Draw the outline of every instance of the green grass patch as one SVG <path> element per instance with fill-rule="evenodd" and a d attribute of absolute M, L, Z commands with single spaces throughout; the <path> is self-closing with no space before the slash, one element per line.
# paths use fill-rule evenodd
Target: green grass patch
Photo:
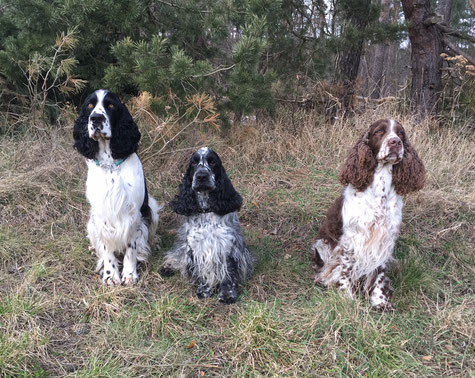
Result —
<path fill-rule="evenodd" d="M 75 372 L 76 376 L 88 378 L 104 377 L 110 378 L 121 377 L 130 376 L 124 373 L 124 369 L 120 362 L 120 358 L 116 356 L 109 356 L 109 358 L 104 358 L 104 356 L 93 356 L 85 362 L 85 367 Z"/>
<path fill-rule="evenodd" d="M 0 260 L 7 261 L 17 257 L 23 254 L 28 251 L 31 246 L 31 242 L 24 236 L 17 232 L 12 228 L 0 227 Z"/>
<path fill-rule="evenodd" d="M 272 302 L 261 303 L 252 301 L 247 303 L 239 309 L 238 313 L 230 319 L 230 324 L 227 337 L 230 349 L 234 350 L 233 358 L 244 362 L 250 366 L 255 367 L 264 374 L 271 374 L 280 365 L 291 366 L 295 357 L 304 353 L 303 346 L 293 340 L 292 331 L 285 322 L 279 310 L 282 303 L 276 300 Z"/>
<path fill-rule="evenodd" d="M 31 317 L 41 312 L 43 308 L 43 304 L 36 298 L 27 296 L 22 294 L 12 294 L 7 295 L 0 298 L 0 316 L 10 317 L 14 316 L 18 316 Z"/>
<path fill-rule="evenodd" d="M 256 260 L 255 270 L 255 274 L 258 274 L 264 271 L 276 269 L 280 263 L 280 259 L 282 258 L 282 243 L 274 238 L 261 236 L 255 233 L 250 230 L 247 238 L 248 242 L 248 246 Z"/>

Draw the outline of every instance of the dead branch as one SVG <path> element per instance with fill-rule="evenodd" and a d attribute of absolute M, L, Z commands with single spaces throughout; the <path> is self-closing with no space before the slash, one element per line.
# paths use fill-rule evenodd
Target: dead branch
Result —
<path fill-rule="evenodd" d="M 367 102 L 371 102 L 379 104 L 390 102 L 394 101 L 394 102 L 398 101 L 402 101 L 402 99 L 394 96 L 390 96 L 381 98 L 373 98 L 360 96 L 356 96 L 355 95 L 356 99 Z"/>
<path fill-rule="evenodd" d="M 470 64 L 475 66 L 475 59 L 467 54 L 449 41 L 447 38 L 443 38 L 443 43 L 455 53 L 464 57 L 465 57 Z"/>

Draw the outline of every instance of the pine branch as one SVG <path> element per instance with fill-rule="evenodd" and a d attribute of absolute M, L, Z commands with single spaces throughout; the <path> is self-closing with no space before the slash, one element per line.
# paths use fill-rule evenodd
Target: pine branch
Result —
<path fill-rule="evenodd" d="M 437 24 L 437 27 L 444 33 L 448 35 L 450 35 L 475 43 L 475 37 L 470 35 L 466 33 L 461 32 L 450 27 L 443 23 L 439 24 Z"/>
<path fill-rule="evenodd" d="M 161 0 L 157 0 L 157 4 L 158 3 L 171 7 L 188 11 L 190 11 L 190 9 L 186 7 L 181 6 L 177 4 L 169 3 L 171 2 Z M 207 14 L 212 13 L 211 11 L 207 10 L 199 10 L 198 12 L 201 14 Z"/>
<path fill-rule="evenodd" d="M 170 7 L 187 11 L 191 11 L 192 9 L 189 7 L 184 6 L 172 3 L 172 2 L 161 0 L 157 0 L 156 2 Z M 214 12 L 211 10 L 198 10 L 198 13 L 201 14 L 211 14 Z M 235 13 L 243 15 L 247 15 L 248 13 L 245 11 L 235 11 Z"/>
<path fill-rule="evenodd" d="M 475 43 L 475 37 L 452 28 L 447 25 L 443 20 L 441 16 L 437 15 L 432 15 L 424 20 L 423 24 L 427 26 L 435 25 L 439 28 L 442 33 L 460 38 Z"/>
<path fill-rule="evenodd" d="M 464 57 L 465 57 L 470 64 L 475 66 L 475 59 L 472 57 L 468 55 L 463 51 L 453 44 L 446 38 L 443 38 L 443 43 L 455 53 Z"/>

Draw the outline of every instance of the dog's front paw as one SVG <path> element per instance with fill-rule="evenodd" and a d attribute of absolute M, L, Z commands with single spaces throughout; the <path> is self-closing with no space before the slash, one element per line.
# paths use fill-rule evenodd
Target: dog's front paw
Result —
<path fill-rule="evenodd" d="M 220 287 L 220 288 L 218 296 L 218 300 L 222 303 L 227 304 L 231 304 L 236 302 L 238 297 L 238 294 L 237 289 L 235 285 L 224 285 Z"/>
<path fill-rule="evenodd" d="M 384 302 L 386 303 L 381 303 L 372 307 L 375 310 L 379 312 L 394 312 L 395 310 L 394 306 L 389 302 Z"/>
<path fill-rule="evenodd" d="M 121 283 L 120 277 L 119 273 L 117 269 L 104 269 L 102 276 L 102 280 L 104 285 L 111 286 L 119 286 Z"/>
<path fill-rule="evenodd" d="M 199 299 L 210 298 L 213 294 L 213 289 L 211 288 L 207 285 L 200 285 L 197 287 L 196 294 Z"/>
<path fill-rule="evenodd" d="M 134 285 L 138 280 L 138 274 L 135 272 L 131 272 L 127 273 L 123 273 L 122 278 L 122 284 L 127 286 L 132 285 Z"/>

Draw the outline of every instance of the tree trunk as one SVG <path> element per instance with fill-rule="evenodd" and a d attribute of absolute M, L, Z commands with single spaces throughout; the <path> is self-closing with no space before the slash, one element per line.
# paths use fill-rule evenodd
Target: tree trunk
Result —
<path fill-rule="evenodd" d="M 356 91 L 355 84 L 358 73 L 363 47 L 364 39 L 363 33 L 367 26 L 371 0 L 360 0 L 360 7 L 357 11 L 348 13 L 342 32 L 342 37 L 346 38 L 348 34 L 353 34 L 352 41 L 347 41 L 344 48 L 340 51 L 337 57 L 335 75 L 335 81 L 343 86 L 342 100 L 342 104 L 345 112 L 352 109 L 353 105 L 353 100 Z M 360 36 L 355 38 L 355 30 Z"/>
<path fill-rule="evenodd" d="M 409 36 L 411 44 L 411 56 L 412 82 L 411 93 L 413 110 L 414 109 L 422 119 L 428 115 L 436 115 L 442 85 L 441 82 L 441 73 L 442 59 L 440 55 L 443 50 L 440 30 L 434 25 L 424 25 L 424 20 L 432 15 L 430 4 L 430 0 L 402 0 L 404 14 L 409 26 Z"/>
<path fill-rule="evenodd" d="M 382 93 L 382 97 L 389 96 L 391 95 L 396 96 L 400 85 L 399 83 L 406 82 L 405 78 L 400 74 L 400 70 L 399 65 L 397 59 L 397 53 L 400 47 L 400 41 L 394 41 L 389 44 L 388 49 L 386 63 L 387 68 L 386 73 L 386 78 L 384 92 Z M 390 7 L 389 13 L 390 15 L 390 22 L 393 24 L 397 24 L 399 20 L 401 2 L 394 2 Z"/>
<path fill-rule="evenodd" d="M 450 25 L 451 18 L 452 6 L 453 0 L 439 0 L 438 5 L 436 10 L 439 15 L 443 16 L 443 21 L 448 25 Z"/>
<path fill-rule="evenodd" d="M 372 80 L 374 84 L 374 88 L 371 94 L 371 97 L 376 99 L 381 97 L 384 85 L 387 68 L 387 61 L 389 49 L 389 44 L 387 41 L 383 41 L 375 46 L 375 52 L 373 64 L 372 75 Z M 390 4 L 393 2 L 390 0 L 381 0 L 381 11 L 379 19 L 379 22 L 383 24 L 390 24 Z"/>

